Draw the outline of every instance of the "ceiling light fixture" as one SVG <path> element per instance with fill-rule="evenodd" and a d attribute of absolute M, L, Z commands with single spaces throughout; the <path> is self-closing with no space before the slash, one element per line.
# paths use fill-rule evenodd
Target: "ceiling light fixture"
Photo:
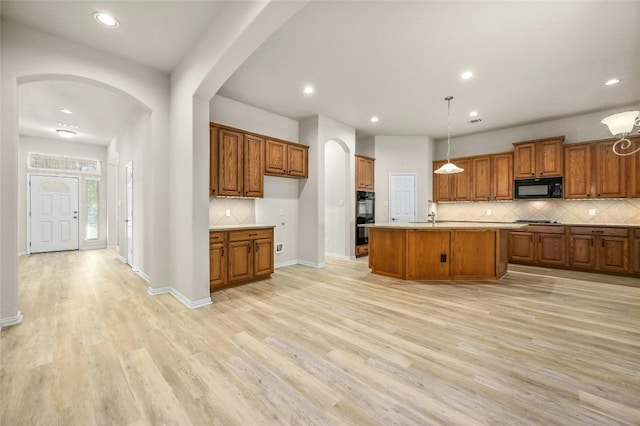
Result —
<path fill-rule="evenodd" d="M 74 113 L 70 110 L 65 108 L 66 109 L 61 109 L 60 112 L 67 114 L 72 114 Z"/>
<path fill-rule="evenodd" d="M 76 132 L 70 130 L 64 129 L 57 129 L 56 132 L 57 132 L 59 136 L 69 139 L 76 135 Z"/>
<path fill-rule="evenodd" d="M 469 114 L 470 117 L 476 117 L 478 114 L 478 112 L 476 111 L 471 111 Z"/>
<path fill-rule="evenodd" d="M 640 126 L 640 111 L 628 111 L 611 115 L 603 119 L 600 123 L 607 125 L 608 128 L 612 135 L 619 137 L 620 139 L 614 143 L 612 148 L 614 153 L 620 156 L 626 156 L 631 155 L 640 151 L 640 145 L 637 149 L 627 152 L 625 152 L 631 148 L 632 143 L 627 137 L 632 131 L 634 126 Z"/>
<path fill-rule="evenodd" d="M 469 79 L 473 77 L 473 73 L 470 71 L 466 71 L 461 74 L 461 79 L 465 80 Z"/>
<path fill-rule="evenodd" d="M 379 118 L 376 116 L 372 116 L 374 117 L 371 117 L 370 121 L 373 123 L 375 123 L 379 121 Z"/>
<path fill-rule="evenodd" d="M 615 78 L 614 78 L 607 81 L 606 81 L 605 85 L 608 86 L 614 85 L 619 83 L 620 81 L 619 79 Z"/>
<path fill-rule="evenodd" d="M 303 91 L 304 91 L 305 94 L 312 94 L 314 92 L 314 88 L 311 86 L 305 86 Z"/>
<path fill-rule="evenodd" d="M 450 103 L 454 96 L 448 96 L 443 99 L 446 100 L 448 104 L 447 121 L 448 132 L 447 141 L 447 162 L 438 169 L 433 172 L 439 174 L 452 174 L 459 173 L 465 170 L 457 166 L 450 161 L 450 128 L 451 130 L 450 121 Z"/>
<path fill-rule="evenodd" d="M 115 28 L 119 26 L 119 22 L 113 17 L 107 14 L 99 12 L 94 12 L 93 16 L 97 21 L 106 26 L 111 28 Z"/>

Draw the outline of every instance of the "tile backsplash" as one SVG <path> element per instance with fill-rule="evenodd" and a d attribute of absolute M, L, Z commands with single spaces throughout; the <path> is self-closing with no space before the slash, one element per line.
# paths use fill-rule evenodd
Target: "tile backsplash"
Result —
<path fill-rule="evenodd" d="M 209 225 L 226 225 L 249 224 L 255 224 L 255 199 L 231 198 L 217 197 L 215 198 L 210 198 L 209 211 Z M 228 210 L 229 216 L 225 215 Z"/>
<path fill-rule="evenodd" d="M 640 199 L 624 199 L 622 200 L 522 200 L 510 202 L 479 202 L 437 203 L 437 219 L 444 220 L 496 221 L 503 222 L 512 222 L 519 219 L 540 220 L 548 220 L 571 224 L 627 224 L 640 225 Z"/>

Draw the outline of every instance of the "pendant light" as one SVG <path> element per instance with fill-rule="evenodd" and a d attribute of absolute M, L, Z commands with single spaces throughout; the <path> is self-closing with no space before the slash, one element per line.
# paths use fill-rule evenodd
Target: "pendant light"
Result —
<path fill-rule="evenodd" d="M 457 166 L 450 161 L 450 128 L 451 130 L 450 121 L 450 103 L 454 96 L 448 96 L 443 100 L 446 100 L 448 104 L 447 121 L 448 132 L 447 141 L 447 162 L 438 169 L 433 172 L 439 174 L 452 174 L 459 173 L 465 170 Z"/>

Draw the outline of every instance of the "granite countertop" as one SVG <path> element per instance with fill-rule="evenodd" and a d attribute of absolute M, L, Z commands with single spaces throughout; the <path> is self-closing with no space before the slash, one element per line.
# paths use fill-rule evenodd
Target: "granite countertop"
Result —
<path fill-rule="evenodd" d="M 228 231 L 235 230 L 256 229 L 260 229 L 275 228 L 275 225 L 255 224 L 235 224 L 233 225 L 213 225 L 209 227 L 209 231 Z"/>
<path fill-rule="evenodd" d="M 410 229 L 493 229 L 518 229 L 528 225 L 524 223 L 492 222 L 471 222 L 449 221 L 436 221 L 436 223 L 426 222 L 393 223 L 379 223 L 361 224 L 360 227 L 383 228 Z"/>

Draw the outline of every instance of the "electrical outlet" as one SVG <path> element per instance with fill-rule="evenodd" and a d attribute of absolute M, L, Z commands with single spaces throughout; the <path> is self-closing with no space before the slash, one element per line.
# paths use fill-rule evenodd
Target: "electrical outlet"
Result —
<path fill-rule="evenodd" d="M 284 216 L 284 209 L 280 209 L 279 214 L 280 216 Z"/>
<path fill-rule="evenodd" d="M 230 217 L 231 215 L 231 211 L 230 209 L 226 209 L 225 212 L 225 216 Z"/>
<path fill-rule="evenodd" d="M 595 216 L 596 214 L 596 209 L 589 209 L 588 215 L 589 214 L 591 216 Z"/>
<path fill-rule="evenodd" d="M 487 209 L 486 211 L 486 215 L 492 215 L 492 209 Z"/>

